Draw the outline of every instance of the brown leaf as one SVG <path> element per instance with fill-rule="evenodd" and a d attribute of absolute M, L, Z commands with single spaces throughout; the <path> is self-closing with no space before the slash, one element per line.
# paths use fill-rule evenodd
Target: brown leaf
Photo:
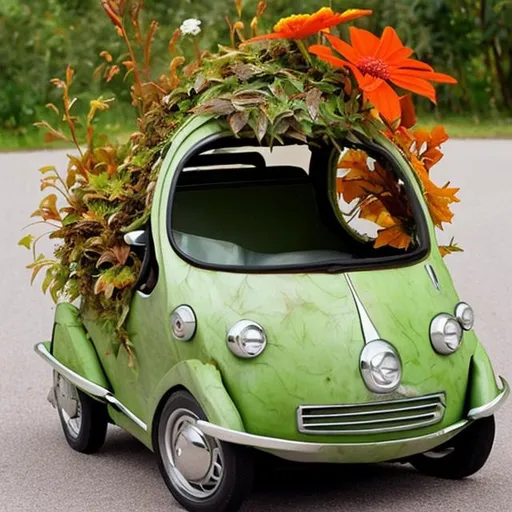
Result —
<path fill-rule="evenodd" d="M 260 68 L 253 64 L 248 63 L 238 62 L 230 67 L 231 71 L 235 74 L 240 81 L 245 82 L 247 81 L 261 72 Z"/>
<path fill-rule="evenodd" d="M 259 105 L 265 103 L 267 99 L 267 94 L 262 91 L 256 90 L 244 90 L 236 92 L 232 96 L 232 103 L 234 107 L 238 110 L 242 110 L 247 107 Z"/>
<path fill-rule="evenodd" d="M 247 112 L 236 112 L 229 117 L 229 123 L 232 130 L 235 135 L 238 135 L 241 130 L 246 126 L 248 122 L 249 116 Z"/>
<path fill-rule="evenodd" d="M 306 97 L 306 103 L 309 115 L 314 122 L 317 119 L 319 114 L 319 107 L 322 96 L 322 91 L 316 88 L 312 88 L 307 92 Z"/>
<path fill-rule="evenodd" d="M 199 105 L 192 110 L 195 114 L 200 115 L 226 116 L 236 111 L 230 99 L 216 98 L 212 98 Z"/>
<path fill-rule="evenodd" d="M 267 132 L 269 123 L 267 115 L 262 111 L 260 111 L 258 119 L 256 134 L 257 139 L 261 143 L 265 136 Z"/>

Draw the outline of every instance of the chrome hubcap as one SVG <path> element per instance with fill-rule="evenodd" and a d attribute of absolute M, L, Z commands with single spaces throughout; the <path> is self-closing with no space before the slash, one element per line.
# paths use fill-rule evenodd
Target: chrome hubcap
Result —
<path fill-rule="evenodd" d="M 221 445 L 218 441 L 205 435 L 196 427 L 195 422 L 198 418 L 191 412 L 185 409 L 178 409 L 170 415 L 164 427 L 159 434 L 159 440 L 162 458 L 169 477 L 175 488 L 186 497 L 200 500 L 209 498 L 216 492 L 222 480 L 224 472 L 224 463 Z"/>
<path fill-rule="evenodd" d="M 76 387 L 72 385 L 69 381 L 60 375 L 56 373 L 54 374 L 55 394 L 58 408 L 63 418 L 65 427 L 68 432 L 73 438 L 77 438 L 80 432 L 82 420 L 82 414 L 80 401 Z"/>

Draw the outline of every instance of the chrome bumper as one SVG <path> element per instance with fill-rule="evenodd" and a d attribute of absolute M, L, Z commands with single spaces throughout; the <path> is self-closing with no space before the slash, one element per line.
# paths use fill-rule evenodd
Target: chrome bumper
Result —
<path fill-rule="evenodd" d="M 500 377 L 502 384 L 501 392 L 492 402 L 469 411 L 467 418 L 441 430 L 424 436 L 401 439 L 397 440 L 368 443 L 323 443 L 301 442 L 255 435 L 227 429 L 201 420 L 196 421 L 198 428 L 205 434 L 225 442 L 252 447 L 272 454 L 284 459 L 301 462 L 364 463 L 373 463 L 401 459 L 432 450 L 453 438 L 473 421 L 485 417 L 493 415 L 505 402 L 510 392 L 509 386 L 505 379 Z"/>
<path fill-rule="evenodd" d="M 115 397 L 110 390 L 104 388 L 86 379 L 61 363 L 49 352 L 44 343 L 37 343 L 34 348 L 35 352 L 40 356 L 57 372 L 81 390 L 97 399 L 109 404 L 125 414 L 127 416 L 144 431 L 147 431 L 147 425 L 118 400 Z M 48 399 L 55 407 L 53 392 L 51 389 Z"/>
<path fill-rule="evenodd" d="M 400 459 L 431 450 L 441 445 L 455 436 L 473 421 L 482 418 L 493 415 L 505 402 L 510 392 L 509 386 L 505 379 L 500 377 L 502 385 L 499 395 L 489 403 L 470 410 L 466 419 L 460 421 L 442 430 L 424 436 L 370 443 L 322 443 L 300 442 L 254 435 L 224 428 L 202 420 L 197 421 L 198 428 L 207 435 L 229 443 L 252 447 L 270 453 L 287 460 L 305 462 L 362 463 L 372 463 Z M 56 371 L 86 393 L 113 406 L 123 413 L 142 429 L 147 431 L 147 425 L 113 396 L 112 392 L 84 378 L 61 363 L 51 354 L 43 343 L 38 343 L 34 348 L 37 354 L 43 358 Z"/>

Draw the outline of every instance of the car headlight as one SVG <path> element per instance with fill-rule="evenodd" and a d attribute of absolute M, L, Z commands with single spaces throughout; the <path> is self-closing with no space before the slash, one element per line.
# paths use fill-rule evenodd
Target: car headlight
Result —
<path fill-rule="evenodd" d="M 397 389 L 400 385 L 402 369 L 400 359 L 395 349 L 388 343 L 382 340 L 375 340 L 366 344 L 361 353 L 360 360 L 360 368 L 363 379 L 368 389 L 376 393 L 388 393 Z"/>
<path fill-rule="evenodd" d="M 455 307 L 455 316 L 458 321 L 464 330 L 468 331 L 472 329 L 474 324 L 474 313 L 472 309 L 467 303 L 461 302 Z"/>
<path fill-rule="evenodd" d="M 430 336 L 431 342 L 436 352 L 443 355 L 453 354 L 461 345 L 463 333 L 461 325 L 453 316 L 445 313 L 441 313 L 432 320 L 430 328 Z"/>
<path fill-rule="evenodd" d="M 252 358 L 256 357 L 262 353 L 266 346 L 267 341 L 265 333 L 261 326 L 254 322 L 246 320 L 240 320 L 228 331 L 227 340 L 227 344 L 231 351 L 237 356 L 243 358 Z"/>

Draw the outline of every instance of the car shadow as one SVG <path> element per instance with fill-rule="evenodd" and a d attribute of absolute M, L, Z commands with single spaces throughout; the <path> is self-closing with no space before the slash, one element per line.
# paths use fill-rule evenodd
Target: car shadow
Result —
<path fill-rule="evenodd" d="M 392 463 L 355 465 L 351 464 L 331 465 L 284 463 L 274 458 L 273 465 L 268 458 L 265 468 L 258 466 L 253 491 L 242 510 L 244 512 L 276 511 L 317 510 L 327 511 L 352 510 L 364 511 L 385 510 L 413 510 L 418 502 L 437 502 L 439 497 L 462 492 L 466 489 L 478 492 L 474 485 L 479 483 L 471 480 L 451 481 L 428 477 L 419 473 L 409 464 Z"/>
<path fill-rule="evenodd" d="M 372 511 L 413 510 L 418 503 L 438 504 L 441 497 L 468 495 L 488 491 L 488 483 L 474 479 L 452 481 L 433 478 L 422 475 L 409 465 L 396 463 L 349 465 L 302 464 L 287 462 L 268 455 L 255 452 L 256 466 L 254 487 L 241 512 L 262 512 L 311 511 L 316 510 L 337 512 L 341 509 L 345 510 Z M 95 456 L 114 458 L 117 464 L 129 464 L 143 468 L 147 476 L 149 468 L 156 479 L 160 479 L 154 454 L 129 434 L 117 428 L 110 428 L 104 448 Z"/>

